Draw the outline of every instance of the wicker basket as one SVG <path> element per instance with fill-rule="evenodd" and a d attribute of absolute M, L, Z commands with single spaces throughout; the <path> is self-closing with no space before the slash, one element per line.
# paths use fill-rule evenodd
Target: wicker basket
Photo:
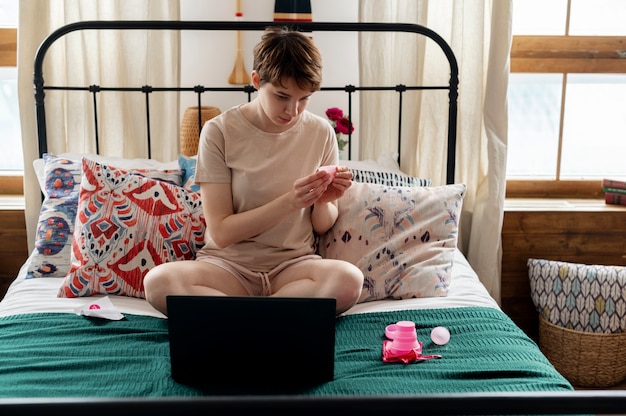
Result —
<path fill-rule="evenodd" d="M 558 371 L 575 387 L 602 388 L 614 386 L 626 379 L 626 333 L 594 333 L 575 331 L 557 326 L 547 321 L 544 317 L 539 315 L 539 346 L 542 351 Z"/>
<path fill-rule="evenodd" d="M 198 122 L 198 106 L 188 107 L 184 113 L 180 128 L 180 140 L 181 154 L 188 156 L 193 156 L 197 154 L 199 141 L 200 128 Z M 205 106 L 200 107 L 201 126 L 208 120 L 220 114 L 221 110 L 217 107 Z"/>

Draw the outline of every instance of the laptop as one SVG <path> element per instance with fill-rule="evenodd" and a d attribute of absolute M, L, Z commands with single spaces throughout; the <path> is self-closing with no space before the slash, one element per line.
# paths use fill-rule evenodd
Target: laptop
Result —
<path fill-rule="evenodd" d="M 213 392 L 230 393 L 269 393 L 292 392 L 310 388 L 334 379 L 336 300 L 331 298 L 290 298 L 255 296 L 246 297 L 226 296 L 168 296 L 167 301 L 171 370 L 175 381 Z"/>

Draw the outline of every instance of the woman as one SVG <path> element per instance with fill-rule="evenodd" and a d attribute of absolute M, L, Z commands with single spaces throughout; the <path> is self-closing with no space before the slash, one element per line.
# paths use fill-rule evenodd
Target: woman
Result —
<path fill-rule="evenodd" d="M 315 233 L 322 234 L 331 228 L 338 216 L 337 201 L 351 185 L 352 174 L 346 166 L 339 166 L 334 176 L 320 166 L 337 164 L 338 152 L 334 130 L 326 120 L 305 110 L 312 94 L 320 88 L 322 70 L 320 53 L 308 36 L 285 28 L 274 27 L 266 29 L 261 41 L 255 48 L 251 83 L 259 92 L 251 102 L 232 108 L 206 123 L 201 132 L 195 180 L 201 188 L 203 210 L 207 226 L 205 244 L 193 261 L 166 263 L 152 269 L 144 280 L 146 298 L 156 308 L 166 314 L 166 295 L 216 295 L 304 297 L 331 297 L 336 299 L 336 314 L 344 312 L 356 303 L 362 289 L 363 274 L 355 265 L 340 260 L 324 259 L 315 254 Z"/>

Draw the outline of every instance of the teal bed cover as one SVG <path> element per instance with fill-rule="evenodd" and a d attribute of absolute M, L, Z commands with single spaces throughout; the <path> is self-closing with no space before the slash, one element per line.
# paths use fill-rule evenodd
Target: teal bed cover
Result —
<path fill-rule="evenodd" d="M 451 308 L 368 313 L 338 317 L 336 331 L 335 380 L 298 393 L 309 396 L 435 394 L 439 393 L 553 391 L 574 390 L 569 382 L 559 374 L 540 351 L 536 344 L 500 310 L 484 307 Z M 0 398 L 103 397 L 161 397 L 213 395 L 218 393 L 178 384 L 171 378 L 170 367 L 167 321 L 159 318 L 127 314 L 122 321 L 110 321 L 63 313 L 40 313 L 0 317 Z M 425 354 L 442 354 L 442 359 L 407 364 L 382 362 L 382 352 L 385 326 L 401 320 L 414 320 Z M 451 340 L 444 346 L 435 345 L 430 339 L 430 330 L 436 326 L 445 326 L 451 333 Z M 230 359 L 226 356 L 215 359 Z"/>

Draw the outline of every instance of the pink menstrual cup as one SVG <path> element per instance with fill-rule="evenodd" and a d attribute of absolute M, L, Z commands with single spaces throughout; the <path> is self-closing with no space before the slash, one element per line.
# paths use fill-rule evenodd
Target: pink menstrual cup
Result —
<path fill-rule="evenodd" d="M 393 354 L 401 355 L 420 347 L 416 335 L 415 323 L 411 321 L 399 321 L 395 325 L 387 327 L 386 334 L 387 336 L 393 340 L 389 345 L 389 351 Z"/>
<path fill-rule="evenodd" d="M 334 180 L 335 174 L 337 170 L 337 166 L 335 165 L 328 165 L 326 166 L 322 166 L 317 170 L 323 170 L 327 171 L 330 175 L 330 179 L 329 179 L 327 184 L 329 185 Z"/>

